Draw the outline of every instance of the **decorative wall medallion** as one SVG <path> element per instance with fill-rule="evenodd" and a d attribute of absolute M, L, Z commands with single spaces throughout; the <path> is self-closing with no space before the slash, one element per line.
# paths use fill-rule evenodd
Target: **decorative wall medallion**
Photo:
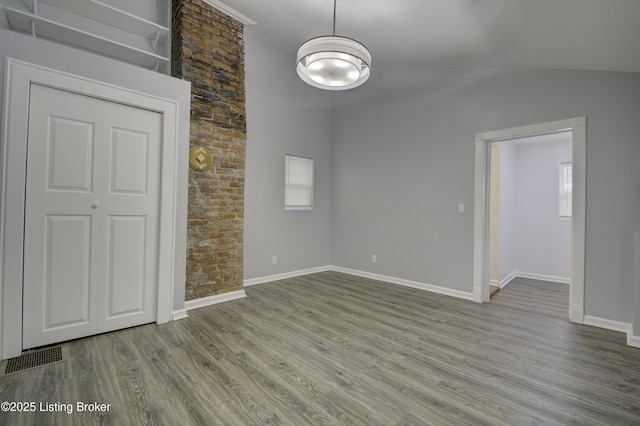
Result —
<path fill-rule="evenodd" d="M 192 169 L 201 172 L 208 170 L 211 166 L 213 160 L 212 155 L 209 149 L 205 147 L 199 146 L 194 146 L 190 148 L 189 154 L 189 163 Z"/>

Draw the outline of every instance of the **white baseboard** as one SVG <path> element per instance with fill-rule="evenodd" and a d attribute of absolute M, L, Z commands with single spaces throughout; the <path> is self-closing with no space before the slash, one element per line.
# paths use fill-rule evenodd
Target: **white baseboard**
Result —
<path fill-rule="evenodd" d="M 500 280 L 499 285 L 500 289 L 504 288 L 508 284 L 515 278 L 520 278 L 531 279 L 562 284 L 570 284 L 570 278 L 564 277 L 553 276 L 531 273 L 523 272 L 519 271 L 515 271 Z"/>
<path fill-rule="evenodd" d="M 244 280 L 244 286 L 252 286 L 285 279 L 322 272 L 333 271 L 389 283 L 445 295 L 472 301 L 473 299 L 473 293 L 460 291 L 404 279 L 387 276 L 346 268 L 335 266 L 325 266 L 315 268 L 268 276 Z"/>
<path fill-rule="evenodd" d="M 525 278 L 543 281 L 565 284 L 570 284 L 570 278 L 566 277 L 562 277 L 530 273 L 518 271 L 513 273 L 516 276 L 520 278 Z"/>
<path fill-rule="evenodd" d="M 473 301 L 473 292 L 465 292 L 418 282 L 387 276 L 347 268 L 332 266 L 331 269 L 333 271 L 361 277 L 385 282 L 431 292 L 454 297 L 466 300 Z"/>
<path fill-rule="evenodd" d="M 587 325 L 624 333 L 627 335 L 627 345 L 631 347 L 640 348 L 640 336 L 634 335 L 633 324 L 617 321 L 586 315 L 584 315 L 584 324 Z"/>
<path fill-rule="evenodd" d="M 490 286 L 499 287 L 500 283 L 499 280 L 495 280 L 491 279 L 490 278 L 489 283 Z"/>
<path fill-rule="evenodd" d="M 569 310 L 569 318 L 571 322 L 579 324 L 584 324 L 584 310 L 583 306 L 575 305 L 571 305 L 570 303 Z"/>
<path fill-rule="evenodd" d="M 302 270 L 300 270 L 284 273 L 261 277 L 249 279 L 244 280 L 243 285 L 246 286 L 252 286 L 285 279 L 317 273 L 322 272 L 326 272 L 332 270 L 332 266 L 322 266 L 324 267 L 319 267 Z"/>
<path fill-rule="evenodd" d="M 634 333 L 634 329 L 633 324 L 630 324 L 629 330 L 627 336 L 627 345 L 632 347 L 639 348 L 640 348 L 640 336 L 635 335 Z"/>
<path fill-rule="evenodd" d="M 183 319 L 188 318 L 187 310 L 185 309 L 181 309 L 179 310 L 173 311 L 172 316 L 172 321 L 175 321 Z"/>
<path fill-rule="evenodd" d="M 327 271 L 333 271 L 417 289 L 458 298 L 465 300 L 473 301 L 473 293 L 461 291 L 419 282 L 367 272 L 336 266 L 324 266 L 274 275 L 244 280 L 244 286 L 250 286 Z M 627 333 L 627 345 L 640 348 L 640 337 L 633 334 L 632 324 L 591 316 L 583 314 L 581 307 L 570 308 L 570 319 L 574 322 L 620 332 Z M 173 311 L 173 320 L 188 318 L 187 311 L 246 297 L 244 289 L 232 292 L 216 295 L 185 302 L 185 309 Z M 500 281 L 501 288 L 516 277 L 521 277 L 563 283 L 562 278 L 515 272 Z"/>
<path fill-rule="evenodd" d="M 631 331 L 631 324 L 597 317 L 586 315 L 584 315 L 584 324 L 597 327 L 629 334 Z"/>
<path fill-rule="evenodd" d="M 503 278 L 499 281 L 499 288 L 502 289 L 514 279 L 518 276 L 516 272 L 512 272 Z"/>
<path fill-rule="evenodd" d="M 625 333 L 627 336 L 627 345 L 636 348 L 640 348 L 640 336 L 634 335 L 633 326 L 631 323 L 627 323 L 586 315 L 584 315 L 584 324 L 614 331 Z"/>
<path fill-rule="evenodd" d="M 627 335 L 627 345 L 632 347 L 639 348 L 640 348 L 640 336 Z"/>
<path fill-rule="evenodd" d="M 217 304 L 239 299 L 247 297 L 244 289 L 236 291 L 215 295 L 193 300 L 185 301 L 185 311 L 187 311 Z"/>

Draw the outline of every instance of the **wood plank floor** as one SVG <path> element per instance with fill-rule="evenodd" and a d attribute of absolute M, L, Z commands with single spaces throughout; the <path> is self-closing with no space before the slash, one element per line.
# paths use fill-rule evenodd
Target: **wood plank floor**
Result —
<path fill-rule="evenodd" d="M 555 425 L 560 424 L 607 425 L 640 424 L 640 350 L 627 347 L 625 334 L 570 323 L 566 319 L 494 303 L 480 304 L 332 272 L 328 272 L 246 288 L 247 298 L 189 312 L 190 318 L 162 325 L 153 324 L 79 340 L 67 343 L 72 360 L 0 378 L 1 401 L 27 401 L 74 404 L 74 412 L 0 413 L 1 425 L 263 425 Z M 76 412 L 76 401 L 111 403 L 109 412 Z"/>
<path fill-rule="evenodd" d="M 495 304 L 556 317 L 560 319 L 568 319 L 569 315 L 569 284 L 564 284 L 518 277 L 509 282 L 505 287 L 494 294 L 491 298 L 491 303 Z"/>

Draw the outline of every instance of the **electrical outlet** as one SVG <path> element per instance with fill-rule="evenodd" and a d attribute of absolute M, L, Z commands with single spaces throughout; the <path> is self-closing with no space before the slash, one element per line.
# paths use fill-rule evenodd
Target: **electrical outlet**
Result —
<path fill-rule="evenodd" d="M 273 265 L 277 264 L 277 256 L 272 256 L 272 265 Z"/>
<path fill-rule="evenodd" d="M 464 214 L 465 212 L 465 204 L 463 203 L 459 203 L 458 206 L 458 213 L 460 214 Z"/>
<path fill-rule="evenodd" d="M 371 262 L 373 263 L 377 263 L 377 257 L 374 253 L 372 256 L 371 254 Z"/>

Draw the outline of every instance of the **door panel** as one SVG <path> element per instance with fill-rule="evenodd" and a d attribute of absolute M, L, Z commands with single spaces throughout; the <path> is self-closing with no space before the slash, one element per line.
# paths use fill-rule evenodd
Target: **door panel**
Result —
<path fill-rule="evenodd" d="M 92 191 L 93 124 L 87 123 L 55 117 L 50 117 L 50 131 L 48 161 L 49 176 L 48 189 L 87 191 Z"/>
<path fill-rule="evenodd" d="M 29 348 L 155 321 L 157 305 L 157 253 L 161 133 L 161 116 L 157 113 L 42 86 L 31 85 L 25 215 L 25 253 L 23 324 L 23 349 Z"/>
<path fill-rule="evenodd" d="M 97 232 L 97 210 L 90 208 L 95 198 L 95 182 L 100 166 L 95 162 L 96 142 L 95 117 L 101 115 L 101 109 L 94 99 L 33 85 L 31 90 L 27 158 L 27 177 L 25 199 L 24 268 L 23 297 L 23 349 L 30 348 L 95 333 L 96 292 L 91 290 L 95 284 L 96 272 L 93 260 L 98 243 L 91 236 Z"/>
<path fill-rule="evenodd" d="M 146 195 L 147 183 L 147 177 L 149 170 L 149 166 L 146 162 L 149 160 L 148 149 L 148 134 L 144 133 L 134 132 L 121 129 L 113 129 L 111 141 L 111 182 L 110 193 L 125 193 L 141 195 Z"/>
<path fill-rule="evenodd" d="M 105 242 L 105 255 L 100 258 L 100 270 L 106 271 L 100 277 L 98 315 L 103 321 L 101 327 L 104 332 L 126 327 L 134 323 L 142 324 L 155 321 L 157 309 L 157 251 L 158 243 L 161 143 L 161 116 L 157 113 L 117 104 L 109 103 L 105 107 L 109 121 L 103 130 L 106 143 L 103 145 L 104 171 L 101 182 L 102 188 L 101 211 L 105 226 L 100 230 L 104 233 L 100 240 Z"/>
<path fill-rule="evenodd" d="M 90 238 L 91 218 L 87 216 L 47 216 L 44 287 L 46 292 L 45 299 L 45 332 L 58 327 L 67 327 L 75 325 L 84 325 L 89 323 L 89 282 L 90 266 L 89 262 L 90 254 Z"/>
<path fill-rule="evenodd" d="M 144 312 L 144 298 L 145 294 L 144 281 L 145 237 L 146 225 L 144 217 L 111 217 L 109 229 L 110 240 L 109 275 L 107 282 L 107 291 L 109 302 L 107 313 L 107 319 L 120 315 Z"/>

